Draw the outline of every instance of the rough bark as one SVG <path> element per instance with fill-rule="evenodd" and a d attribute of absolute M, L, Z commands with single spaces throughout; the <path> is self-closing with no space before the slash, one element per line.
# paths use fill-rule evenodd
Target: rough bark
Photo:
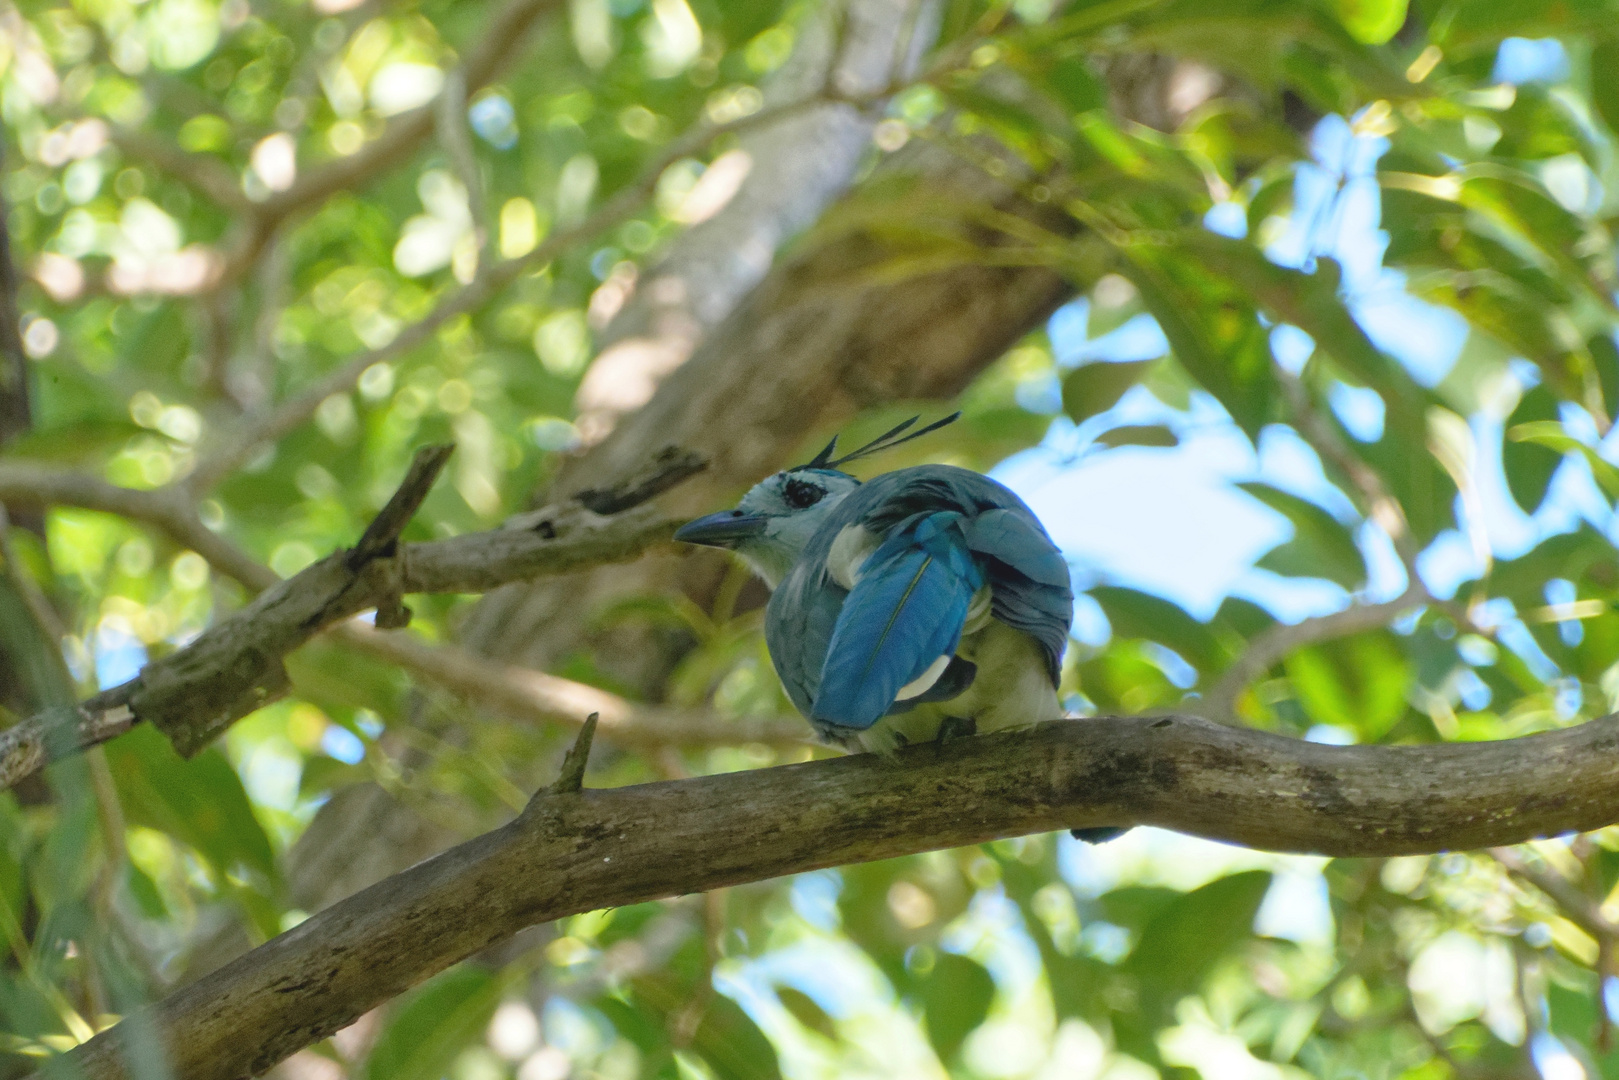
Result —
<path fill-rule="evenodd" d="M 531 925 L 568 915 L 828 867 L 1065 828 L 1146 823 L 1257 848 L 1348 856 L 1391 856 L 1515 843 L 1537 836 L 1598 828 L 1619 820 L 1619 717 L 1505 742 L 1422 746 L 1327 746 L 1185 717 L 1059 721 L 985 737 L 911 748 L 891 760 L 870 755 L 609 790 L 546 789 L 516 820 L 352 896 L 67 1055 L 85 1080 L 128 1077 L 121 1039 L 137 1027 L 164 1040 L 176 1080 L 229 1080 L 259 1072 L 442 969 Z"/>

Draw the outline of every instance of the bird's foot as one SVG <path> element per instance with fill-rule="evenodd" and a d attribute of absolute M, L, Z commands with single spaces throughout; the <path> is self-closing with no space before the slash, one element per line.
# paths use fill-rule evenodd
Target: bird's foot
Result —
<path fill-rule="evenodd" d="M 975 718 L 965 717 L 947 716 L 941 722 L 936 735 L 936 741 L 941 743 L 951 739 L 976 735 L 977 731 L 977 724 Z"/>
<path fill-rule="evenodd" d="M 1071 829 L 1070 834 L 1076 839 L 1088 844 L 1096 845 L 1116 839 L 1129 831 L 1129 827 L 1093 827 Z"/>

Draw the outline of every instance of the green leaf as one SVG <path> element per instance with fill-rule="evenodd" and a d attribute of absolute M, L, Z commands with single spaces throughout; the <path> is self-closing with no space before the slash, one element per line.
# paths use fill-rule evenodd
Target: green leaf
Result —
<path fill-rule="evenodd" d="M 635 1043 L 649 1060 L 642 1076 L 676 1075 L 660 1072 L 655 1063 L 660 1059 L 667 1062 L 672 1049 L 669 1042 L 670 1022 L 701 992 L 704 1010 L 687 1049 L 700 1056 L 719 1080 L 780 1080 L 780 1068 L 773 1045 L 738 1005 L 728 997 L 697 988 L 670 965 L 658 972 L 632 980 L 627 992 L 599 998 L 595 1005 L 608 1015 L 619 1032 Z M 708 979 L 706 967 L 699 966 L 694 977 Z"/>
<path fill-rule="evenodd" d="M 1597 482 L 1611 498 L 1619 498 L 1619 469 L 1602 458 L 1596 450 L 1568 434 L 1559 421 L 1530 421 L 1507 429 L 1506 436 L 1508 441 L 1535 443 L 1555 450 L 1562 454 L 1578 452 L 1585 458 Z"/>
<path fill-rule="evenodd" d="M 1271 417 L 1275 386 L 1268 336 L 1247 296 L 1225 281 L 1208 274 L 1189 260 L 1170 258 L 1168 252 L 1142 247 L 1129 251 L 1135 265 L 1127 272 L 1166 336 L 1176 359 L 1189 375 L 1217 398 L 1244 431 L 1254 438 Z"/>
<path fill-rule="evenodd" d="M 923 988 L 922 996 L 925 1026 L 929 1037 L 941 1060 L 947 1062 L 953 1059 L 969 1034 L 984 1021 L 994 998 L 995 988 L 993 980 L 983 966 L 967 957 L 941 952 Z"/>
<path fill-rule="evenodd" d="M 1606 413 L 1610 420 L 1619 418 L 1619 346 L 1608 332 L 1600 332 L 1589 338 L 1586 343 L 1602 395 Z"/>
<path fill-rule="evenodd" d="M 1073 113 L 1081 113 L 1105 107 L 1107 103 L 1107 91 L 1082 58 L 1068 57 L 1056 61 L 1047 72 L 1044 82 L 1046 87 Z"/>
<path fill-rule="evenodd" d="M 189 760 L 181 758 L 159 731 L 149 725 L 139 725 L 127 734 L 107 744 L 106 753 L 129 822 L 160 830 L 191 846 L 209 862 L 221 879 L 245 866 L 273 884 L 278 877 L 270 841 L 252 810 L 240 779 L 222 752 L 210 746 Z"/>
<path fill-rule="evenodd" d="M 1521 439 L 1503 440 L 1503 467 L 1510 492 L 1520 507 L 1531 515 L 1541 504 L 1554 474 L 1563 461 L 1564 454 L 1541 442 Z M 1511 430 L 1533 422 L 1554 422 L 1558 416 L 1559 399 L 1542 384 L 1526 391 L 1505 424 Z"/>
<path fill-rule="evenodd" d="M 1257 566 L 1285 576 L 1326 578 L 1352 591 L 1364 581 L 1367 573 L 1364 558 L 1349 530 L 1328 512 L 1315 504 L 1260 482 L 1244 482 L 1236 485 L 1286 517 L 1295 527 L 1295 535 L 1260 559 Z"/>
<path fill-rule="evenodd" d="M 1301 648 L 1286 660 L 1286 671 L 1303 707 L 1314 721 L 1360 732 L 1369 742 L 1382 738 L 1406 712 L 1407 694 L 1415 676 L 1412 666 L 1389 631 L 1380 631 L 1324 645 Z"/>
<path fill-rule="evenodd" d="M 130 894 L 135 900 L 142 913 L 152 919 L 161 919 L 169 916 L 168 908 L 155 882 L 144 871 L 130 862 L 126 867 L 126 884 Z"/>
<path fill-rule="evenodd" d="M 1144 926 L 1135 949 L 1121 965 L 1121 971 L 1135 980 L 1139 989 L 1136 1009 L 1113 1015 L 1122 1048 L 1137 1056 L 1156 1057 L 1154 1037 L 1158 1029 L 1173 1022 L 1173 1009 L 1183 996 L 1198 991 L 1216 964 L 1242 943 L 1252 938 L 1254 918 L 1272 879 L 1267 871 L 1251 871 L 1224 877 L 1167 901 Z"/>
<path fill-rule="evenodd" d="M 792 987 L 778 987 L 776 992 L 778 999 L 786 1010 L 807 1029 L 818 1033 L 830 1040 L 836 1041 L 838 1037 L 835 1024 L 822 1008 L 809 996 Z"/>
<path fill-rule="evenodd" d="M 1111 429 L 1097 437 L 1096 442 L 1111 447 L 1134 446 L 1157 447 L 1173 447 L 1178 445 L 1178 439 L 1173 431 L 1161 425 L 1126 425 Z"/>
<path fill-rule="evenodd" d="M 1112 408 L 1158 361 L 1152 360 L 1120 362 L 1094 361 L 1074 369 L 1063 381 L 1062 396 L 1064 412 L 1077 424 Z"/>
<path fill-rule="evenodd" d="M 1390 40 L 1403 24 L 1406 16 L 1407 0 L 1335 0 L 1334 5 L 1338 17 L 1345 27 L 1358 42 L 1370 45 L 1380 45 Z"/>
<path fill-rule="evenodd" d="M 716 993 L 709 1001 L 691 1046 L 722 1080 L 780 1080 L 780 1067 L 774 1046 L 739 1006 L 728 997 Z"/>
<path fill-rule="evenodd" d="M 1089 595 L 1102 607 L 1117 638 L 1150 640 L 1165 645 L 1201 671 L 1218 670 L 1228 661 L 1228 655 L 1208 626 L 1194 618 L 1178 605 L 1168 600 L 1132 589 L 1114 586 L 1097 586 L 1089 590 Z"/>
<path fill-rule="evenodd" d="M 393 1008 L 364 1066 L 363 1080 L 439 1080 L 461 1050 L 478 1037 L 489 1022 L 504 992 L 505 981 L 484 967 L 463 963 L 435 978 Z"/>
<path fill-rule="evenodd" d="M 1596 45 L 1591 54 L 1590 61 L 1592 105 L 1611 131 L 1619 132 L 1619 39 L 1609 39 Z"/>

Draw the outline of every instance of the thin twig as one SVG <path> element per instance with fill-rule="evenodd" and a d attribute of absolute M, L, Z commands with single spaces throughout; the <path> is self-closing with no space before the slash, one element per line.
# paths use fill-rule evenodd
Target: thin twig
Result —
<path fill-rule="evenodd" d="M 584 777 L 599 717 L 597 713 L 591 713 L 579 730 L 575 740 L 566 753 L 557 778 L 544 792 L 548 795 L 574 793 L 582 790 Z"/>
<path fill-rule="evenodd" d="M 1300 436 L 1325 460 L 1335 465 L 1351 480 L 1358 509 L 1381 526 L 1391 538 L 1406 570 L 1407 586 L 1400 596 L 1378 604 L 1356 603 L 1342 611 L 1305 619 L 1294 625 L 1276 624 L 1251 640 L 1238 660 L 1222 674 L 1201 702 L 1198 711 L 1214 720 L 1237 723 L 1236 702 L 1249 685 L 1297 648 L 1377 629 L 1413 608 L 1435 602 L 1417 570 L 1416 550 L 1403 509 L 1376 472 L 1353 454 L 1338 435 L 1322 418 L 1301 381 L 1280 367 L 1274 373 L 1288 397 Z"/>
<path fill-rule="evenodd" d="M 1198 711 L 1209 718 L 1228 723 L 1237 723 L 1236 702 L 1251 683 L 1300 647 L 1349 636 L 1382 627 L 1410 609 L 1429 603 L 1432 599 L 1419 579 L 1413 577 L 1405 592 L 1392 600 L 1375 604 L 1354 604 L 1339 612 L 1307 618 L 1295 624 L 1275 624 L 1250 640 L 1242 654 L 1220 677 L 1203 698 Z"/>
<path fill-rule="evenodd" d="M 494 230 L 487 216 L 483 179 L 478 165 L 468 124 L 465 73 L 458 68 L 448 75 L 438 101 L 435 122 L 438 138 L 466 192 L 468 209 L 475 232 L 480 264 Z"/>
<path fill-rule="evenodd" d="M 426 446 L 418 450 L 394 494 L 373 519 L 347 556 L 349 570 L 357 572 L 367 561 L 391 555 L 396 547 L 399 536 L 419 509 L 454 449 L 453 443 Z"/>
<path fill-rule="evenodd" d="M 196 552 L 214 567 L 257 592 L 279 580 L 275 574 L 225 538 L 208 529 L 179 489 L 169 487 L 150 490 L 125 488 L 73 469 L 12 459 L 0 462 L 0 500 L 13 505 L 37 506 L 64 505 L 110 513 L 153 526 L 178 545 Z"/>
<path fill-rule="evenodd" d="M 1554 905 L 1574 923 L 1600 941 L 1612 943 L 1619 938 L 1619 926 L 1603 914 L 1600 904 L 1580 890 L 1576 884 L 1557 872 L 1526 860 L 1520 852 L 1511 848 L 1497 847 L 1489 850 L 1489 855 L 1513 877 L 1529 884 L 1552 901 Z"/>
<path fill-rule="evenodd" d="M 1374 469 L 1352 452 L 1333 428 L 1322 417 L 1301 381 L 1286 370 L 1275 368 L 1275 374 L 1289 400 L 1300 436 L 1324 459 L 1331 462 L 1350 479 L 1364 514 L 1379 525 L 1390 537 L 1412 581 L 1418 580 L 1416 561 L 1418 552 L 1403 508 Z"/>

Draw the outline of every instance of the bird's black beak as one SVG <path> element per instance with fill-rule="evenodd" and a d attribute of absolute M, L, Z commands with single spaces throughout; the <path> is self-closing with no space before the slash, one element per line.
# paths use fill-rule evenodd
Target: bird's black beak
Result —
<path fill-rule="evenodd" d="M 689 522 L 678 529 L 673 536 L 675 540 L 695 544 L 727 548 L 731 548 L 741 541 L 760 535 L 766 526 L 766 517 L 757 515 L 750 515 L 738 510 L 730 510 L 709 515 Z"/>

